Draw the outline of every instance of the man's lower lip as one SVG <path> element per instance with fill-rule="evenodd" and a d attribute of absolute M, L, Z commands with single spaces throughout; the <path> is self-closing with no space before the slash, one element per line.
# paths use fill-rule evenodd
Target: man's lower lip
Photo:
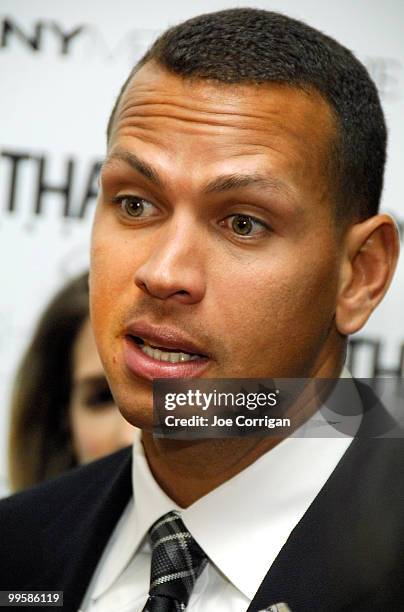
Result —
<path fill-rule="evenodd" d="M 206 368 L 209 362 L 209 358 L 203 357 L 190 361 L 174 363 L 161 361 L 154 359 L 143 352 L 133 339 L 126 337 L 124 340 L 124 358 L 127 368 L 134 374 L 150 381 L 157 378 L 191 378 L 199 376 Z"/>

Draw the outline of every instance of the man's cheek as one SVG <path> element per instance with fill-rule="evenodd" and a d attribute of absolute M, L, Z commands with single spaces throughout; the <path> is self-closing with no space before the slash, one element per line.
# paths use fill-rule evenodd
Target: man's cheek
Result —
<path fill-rule="evenodd" d="M 251 329 L 255 328 L 260 335 L 263 328 L 258 326 L 264 321 L 273 325 L 284 315 L 296 305 L 296 286 L 299 279 L 292 278 L 288 280 L 280 275 L 270 274 L 252 270 L 250 274 L 232 285 L 230 298 L 225 301 L 225 306 L 228 310 L 227 315 L 235 320 L 242 318 L 245 325 Z"/>

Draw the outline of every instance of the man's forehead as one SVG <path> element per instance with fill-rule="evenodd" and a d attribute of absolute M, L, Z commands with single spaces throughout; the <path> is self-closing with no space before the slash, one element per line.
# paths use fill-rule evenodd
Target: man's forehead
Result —
<path fill-rule="evenodd" d="M 319 93 L 312 89 L 294 87 L 281 83 L 242 83 L 228 84 L 207 79 L 185 78 L 169 72 L 154 62 L 149 62 L 139 69 L 128 84 L 117 110 L 114 128 L 118 127 L 120 123 L 126 125 L 131 118 L 143 121 L 152 118 L 173 118 L 182 122 L 184 129 L 189 124 L 200 125 L 205 131 L 217 127 L 226 127 L 241 130 L 273 130 L 276 126 L 299 138 L 306 135 L 312 140 L 328 141 L 327 136 L 335 131 L 334 117 L 328 104 Z"/>
<path fill-rule="evenodd" d="M 226 110 L 239 105 L 240 97 L 253 96 L 255 92 L 262 91 L 262 85 L 250 83 L 227 83 L 212 79 L 192 76 L 185 77 L 169 71 L 155 61 L 149 61 L 136 71 L 128 83 L 123 97 L 130 93 L 146 99 L 150 95 L 160 94 L 166 98 L 174 100 L 182 96 L 187 97 L 190 106 L 208 104 L 215 101 L 220 108 L 225 103 Z"/>
<path fill-rule="evenodd" d="M 287 201 L 298 209 L 298 202 L 309 194 L 314 202 L 316 192 L 321 200 L 330 190 L 327 168 L 330 151 L 330 141 L 334 134 L 334 122 L 329 107 L 319 94 L 276 83 L 261 85 L 231 85 L 202 80 L 194 81 L 174 75 L 154 64 L 143 66 L 129 84 L 119 106 L 109 145 L 108 155 L 104 168 L 110 176 L 109 169 L 125 166 L 139 172 L 157 186 L 165 185 L 163 190 L 176 192 L 180 188 L 196 193 L 230 190 L 248 186 Z"/>

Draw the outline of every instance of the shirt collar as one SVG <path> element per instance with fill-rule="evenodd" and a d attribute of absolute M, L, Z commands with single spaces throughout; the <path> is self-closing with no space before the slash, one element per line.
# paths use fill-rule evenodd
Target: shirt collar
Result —
<path fill-rule="evenodd" d="M 92 598 L 96 599 L 105 593 L 114 583 L 126 567 L 142 543 L 148 531 L 152 525 L 159 517 L 172 510 L 179 510 L 178 506 L 164 492 L 159 486 L 152 475 L 145 456 L 141 439 L 141 430 L 135 429 L 132 457 L 132 482 L 136 497 L 131 499 L 115 528 L 98 566 L 97 574 L 94 578 L 94 588 L 92 594 Z"/>
<path fill-rule="evenodd" d="M 133 459 L 132 472 L 133 488 L 135 496 L 134 519 L 136 523 L 136 534 L 135 549 L 139 545 L 141 541 L 155 521 L 168 512 L 174 510 L 181 511 L 180 507 L 170 498 L 166 494 L 157 483 L 152 474 L 145 456 L 140 431 L 137 431 L 133 447 Z"/>

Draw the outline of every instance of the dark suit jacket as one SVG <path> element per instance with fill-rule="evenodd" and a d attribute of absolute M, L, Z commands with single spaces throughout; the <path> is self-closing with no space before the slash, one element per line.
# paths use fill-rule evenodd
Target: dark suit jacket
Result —
<path fill-rule="evenodd" d="M 359 433 L 319 494 L 293 531 L 271 567 L 248 610 L 254 612 L 277 602 L 287 602 L 293 612 L 327 612 L 351 610 L 357 612 L 404 611 L 404 442 L 401 438 L 385 439 L 370 439 L 374 410 L 364 417 Z M 125 449 L 113 455 L 69 473 L 55 480 L 11 497 L 0 502 L 0 590 L 64 590 L 64 611 L 77 611 L 98 561 L 113 529 L 132 493 L 131 478 L 131 450 Z M 369 389 L 360 387 L 364 406 L 374 406 L 376 400 Z M 392 421 L 383 408 L 379 407 L 377 413 L 389 430 Z"/>

